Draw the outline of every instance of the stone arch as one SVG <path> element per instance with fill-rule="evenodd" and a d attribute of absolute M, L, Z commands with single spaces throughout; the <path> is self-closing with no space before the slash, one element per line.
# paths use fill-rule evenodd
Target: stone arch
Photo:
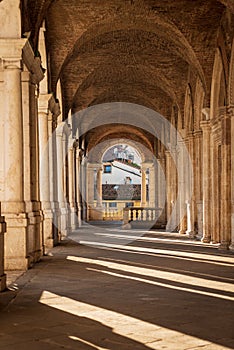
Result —
<path fill-rule="evenodd" d="M 211 107 L 210 115 L 211 119 L 216 117 L 220 104 L 219 105 L 220 97 L 220 93 L 225 93 L 226 96 L 226 88 L 225 84 L 223 87 L 222 81 L 224 83 L 225 82 L 224 73 L 224 67 L 221 52 L 219 48 L 217 48 L 216 51 L 214 64 L 213 69 L 212 81 L 211 88 L 211 98 L 210 109 Z M 222 90 L 225 89 L 225 91 Z"/>
<path fill-rule="evenodd" d="M 195 90 L 194 105 L 194 129 L 195 131 L 200 129 L 200 124 L 202 113 L 203 106 L 204 104 L 205 92 L 203 88 L 202 84 L 199 78 L 197 78 L 196 86 Z"/>
<path fill-rule="evenodd" d="M 185 129 L 189 132 L 193 131 L 194 127 L 194 108 L 192 92 L 191 86 L 189 83 L 186 89 L 185 97 L 184 116 L 184 123 Z"/>
<path fill-rule="evenodd" d="M 121 31 L 137 30 L 144 31 L 151 32 L 166 39 L 171 41 L 177 48 L 179 55 L 189 63 L 197 70 L 205 90 L 206 88 L 206 83 L 204 73 L 201 65 L 192 47 L 187 40 L 180 30 L 171 22 L 164 19 L 158 14 L 152 19 L 146 19 L 142 16 L 140 16 L 132 22 L 129 22 L 129 20 L 123 16 L 120 21 L 116 21 L 112 22 L 110 27 L 110 20 L 107 21 L 105 20 L 97 24 L 93 25 L 84 33 L 78 38 L 71 50 L 67 55 L 62 64 L 58 73 L 57 80 L 58 80 L 62 72 L 68 63 L 76 57 L 81 47 L 86 44 L 94 38 L 105 34 L 110 32 Z"/>
<path fill-rule="evenodd" d="M 147 153 L 146 149 L 147 148 L 138 142 L 125 138 L 113 138 L 115 139 L 106 140 L 100 143 L 90 151 L 90 153 L 88 156 L 89 161 L 93 162 L 102 163 L 102 160 L 105 153 L 108 149 L 118 144 L 126 144 L 130 146 L 136 150 L 139 154 L 142 161 L 143 162 L 147 160 L 145 159 L 148 159 L 150 152 L 148 151 Z"/>

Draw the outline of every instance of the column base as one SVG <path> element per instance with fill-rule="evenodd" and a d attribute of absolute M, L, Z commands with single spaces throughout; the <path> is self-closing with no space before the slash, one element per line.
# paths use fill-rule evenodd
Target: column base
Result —
<path fill-rule="evenodd" d="M 184 235 L 186 234 L 186 230 L 182 229 L 180 231 L 179 229 L 179 234 Z"/>
<path fill-rule="evenodd" d="M 60 209 L 60 227 L 59 225 L 60 240 L 62 240 L 67 237 L 67 236 L 69 232 L 68 224 L 67 220 L 68 212 L 67 208 L 63 207 L 61 208 Z"/>
<path fill-rule="evenodd" d="M 229 248 L 230 242 L 222 241 L 221 242 L 218 248 L 220 250 L 229 250 Z"/>
<path fill-rule="evenodd" d="M 229 246 L 229 250 L 234 253 L 234 243 L 233 243 Z"/>
<path fill-rule="evenodd" d="M 210 243 L 211 241 L 211 237 L 209 237 L 203 236 L 201 240 L 202 243 Z"/>
<path fill-rule="evenodd" d="M 51 210 L 43 210 L 44 217 L 43 224 L 43 253 L 46 254 L 47 254 L 47 250 L 52 248 L 54 246 L 53 231 L 53 214 Z"/>
<path fill-rule="evenodd" d="M 187 234 L 189 238 L 193 239 L 197 239 L 197 233 L 194 231 L 188 231 L 187 229 L 186 234 L 186 236 Z"/>
<path fill-rule="evenodd" d="M 6 274 L 2 274 L 4 275 L 0 276 L 0 292 L 4 291 L 5 290 L 7 285 L 6 284 Z"/>
<path fill-rule="evenodd" d="M 71 229 L 72 231 L 76 229 L 77 228 L 77 224 L 78 220 L 76 209 L 75 207 L 71 207 L 70 209 L 71 225 Z"/>
<path fill-rule="evenodd" d="M 27 270 L 28 266 L 28 259 L 26 258 L 27 254 L 26 248 L 27 244 L 27 224 L 28 226 L 27 218 L 25 213 L 21 213 L 19 214 L 5 214 L 5 218 L 7 223 L 7 231 L 5 234 L 5 265 L 5 270 Z"/>
<path fill-rule="evenodd" d="M 102 207 L 98 208 L 98 207 L 94 208 L 89 208 L 89 221 L 102 221 L 103 219 L 103 211 Z"/>

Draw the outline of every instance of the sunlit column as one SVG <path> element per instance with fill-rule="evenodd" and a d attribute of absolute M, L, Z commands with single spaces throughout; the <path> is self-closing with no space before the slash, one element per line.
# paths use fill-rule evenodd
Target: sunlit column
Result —
<path fill-rule="evenodd" d="M 187 143 L 188 149 L 189 159 L 191 163 L 192 171 L 190 175 L 187 180 L 188 181 L 187 188 L 186 198 L 187 214 L 187 227 L 186 234 L 188 234 L 190 238 L 195 238 L 196 234 L 195 229 L 195 213 L 194 192 L 194 184 L 196 181 L 195 163 L 194 160 L 194 151 L 195 143 L 193 133 L 189 134 Z M 188 173 L 189 173 L 189 164 L 187 164 L 186 167 L 188 169 L 184 170 Z M 193 185 L 192 191 L 190 194 L 189 189 Z"/>
<path fill-rule="evenodd" d="M 43 237 L 44 249 L 51 248 L 53 245 L 53 216 L 51 208 L 50 194 L 49 163 L 49 142 L 48 119 L 48 101 L 51 95 L 40 95 L 39 102 L 39 111 L 38 115 L 39 127 L 39 158 L 40 162 L 39 166 L 40 186 L 40 199 L 44 217 L 43 226 Z"/>
<path fill-rule="evenodd" d="M 81 170 L 80 163 L 81 161 L 80 150 L 77 146 L 76 149 L 76 162 L 75 166 L 76 182 L 76 197 L 77 215 L 77 224 L 79 228 L 81 225 L 81 208 L 82 210 L 81 201 Z"/>
<path fill-rule="evenodd" d="M 74 147 L 69 147 L 68 154 L 68 170 L 69 190 L 69 204 L 70 208 L 71 224 L 71 229 L 73 230 L 76 228 L 77 224 L 77 219 L 75 207 L 75 173 L 74 164 L 75 160 Z"/>
<path fill-rule="evenodd" d="M 102 170 L 103 172 L 102 167 L 98 167 L 100 168 L 97 168 L 97 178 L 96 182 L 97 190 L 97 207 L 100 208 L 102 207 Z"/>
<path fill-rule="evenodd" d="M 211 239 L 210 224 L 211 224 L 210 215 L 210 211 L 211 189 L 211 180 L 210 157 L 210 134 L 211 130 L 209 116 L 207 116 L 207 120 L 201 122 L 200 125 L 201 128 L 203 133 L 202 137 L 203 137 L 203 172 L 202 176 L 203 182 L 203 235 L 202 242 L 207 243 L 209 243 Z"/>
<path fill-rule="evenodd" d="M 179 207 L 180 217 L 179 232 L 180 234 L 184 234 L 186 233 L 187 225 L 187 217 L 186 196 L 186 189 L 185 176 L 186 168 L 184 152 L 185 152 L 185 145 L 183 140 L 178 142 L 178 161 L 177 165 L 178 173 L 178 190 L 179 202 L 180 206 Z"/>
<path fill-rule="evenodd" d="M 146 193 L 147 195 L 146 188 L 146 170 L 147 170 L 142 164 L 141 171 L 141 206 L 144 207 L 146 206 L 147 202 Z"/>
<path fill-rule="evenodd" d="M 88 163 L 87 166 L 87 182 L 86 186 L 87 196 L 87 203 L 88 215 L 88 219 L 91 220 L 93 219 L 94 207 L 94 198 L 95 190 L 94 186 L 95 182 L 94 181 L 97 165 L 93 163 Z"/>
<path fill-rule="evenodd" d="M 149 166 L 149 206 L 153 208 L 155 208 L 156 204 L 155 198 L 156 196 L 155 176 L 155 168 L 154 163 L 150 163 Z"/>

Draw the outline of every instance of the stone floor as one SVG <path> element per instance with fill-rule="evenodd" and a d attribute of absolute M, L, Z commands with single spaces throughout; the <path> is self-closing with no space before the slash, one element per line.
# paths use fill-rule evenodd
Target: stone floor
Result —
<path fill-rule="evenodd" d="M 216 246 L 206 245 L 175 234 L 171 235 L 159 232 L 126 231 L 108 227 L 86 227 L 74 233 L 59 246 L 52 249 L 50 255 L 46 256 L 32 269 L 22 275 L 14 282 L 12 274 L 9 290 L 0 294 L 0 350 L 22 350 L 30 349 L 37 350 L 74 349 L 78 350 L 105 349 L 122 350 L 171 349 L 175 350 L 192 349 L 214 350 L 215 349 L 234 349 L 234 292 L 233 255 L 219 252 Z"/>

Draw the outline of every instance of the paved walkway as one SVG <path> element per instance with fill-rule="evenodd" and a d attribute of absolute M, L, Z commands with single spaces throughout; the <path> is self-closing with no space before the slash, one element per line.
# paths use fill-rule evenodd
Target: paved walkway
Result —
<path fill-rule="evenodd" d="M 42 261 L 9 286 L 11 290 L 0 294 L 0 350 L 39 350 L 71 349 L 86 350 L 99 349 L 124 350 L 171 349 L 175 350 L 192 349 L 234 349 L 234 311 L 233 307 L 234 295 L 233 255 L 221 253 L 215 246 L 205 246 L 175 234 L 168 241 L 168 235 L 158 232 L 148 232 L 144 237 L 142 232 L 135 231 L 118 231 L 118 228 L 98 227 L 93 230 L 85 227 L 58 246 L 52 249 L 50 256 L 43 257 Z"/>

